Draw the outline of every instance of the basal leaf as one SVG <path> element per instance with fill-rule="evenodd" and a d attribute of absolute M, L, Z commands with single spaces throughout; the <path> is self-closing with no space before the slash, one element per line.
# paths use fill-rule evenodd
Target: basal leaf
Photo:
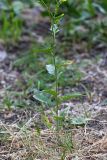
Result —
<path fill-rule="evenodd" d="M 86 124 L 89 119 L 90 118 L 82 117 L 75 117 L 77 118 L 73 118 L 71 124 L 76 125 L 82 125 Z"/>
<path fill-rule="evenodd" d="M 40 101 L 38 102 L 44 103 L 48 105 L 51 105 L 52 107 L 53 103 L 51 100 L 50 96 L 47 94 L 41 91 L 37 91 L 39 90 L 35 91 L 33 97 L 34 99 Z"/>

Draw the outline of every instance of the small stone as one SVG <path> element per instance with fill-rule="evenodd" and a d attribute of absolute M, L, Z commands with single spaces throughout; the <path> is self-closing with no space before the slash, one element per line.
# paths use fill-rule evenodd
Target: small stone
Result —
<path fill-rule="evenodd" d="M 7 54 L 5 50 L 0 50 L 0 62 L 2 62 L 7 58 Z"/>

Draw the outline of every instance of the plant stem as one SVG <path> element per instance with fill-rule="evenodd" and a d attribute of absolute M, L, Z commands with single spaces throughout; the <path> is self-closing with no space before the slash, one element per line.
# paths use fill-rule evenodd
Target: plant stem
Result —
<path fill-rule="evenodd" d="M 59 101 L 58 97 L 59 93 L 58 88 L 58 70 L 56 60 L 56 50 L 55 52 L 56 44 L 56 34 L 53 29 L 54 29 L 55 20 L 55 16 L 57 15 L 59 4 L 60 3 L 56 0 L 56 5 L 55 12 L 53 16 L 54 17 L 50 17 L 51 19 L 52 30 L 53 42 L 53 64 L 55 68 L 55 88 L 56 94 L 55 98 L 56 104 L 56 108 L 55 109 L 57 118 L 56 119 L 56 130 L 58 134 L 59 130 L 59 118 L 58 120 L 59 113 L 58 115 L 59 107 Z"/>
<path fill-rule="evenodd" d="M 58 73 L 56 59 L 56 55 L 55 51 L 56 45 L 56 35 L 55 35 L 53 30 L 54 24 L 53 20 L 52 22 L 52 30 L 53 44 L 53 49 L 52 54 L 53 64 L 55 68 L 55 87 L 56 95 L 55 96 L 56 106 L 55 110 L 57 118 L 58 116 L 59 105 L 58 98 Z M 56 120 L 56 131 L 59 132 L 59 122 L 60 121 Z"/>
<path fill-rule="evenodd" d="M 41 0 L 41 1 L 47 9 L 48 11 L 51 23 L 51 25 L 52 29 L 51 27 L 52 35 L 52 54 L 51 52 L 53 64 L 55 68 L 55 87 L 56 95 L 55 96 L 56 106 L 55 110 L 57 119 L 56 122 L 56 131 L 59 132 L 59 125 L 58 114 L 59 106 L 58 93 L 59 95 L 58 88 L 58 73 L 56 59 L 56 50 L 55 52 L 56 48 L 56 33 L 54 31 L 55 17 L 56 16 L 59 2 L 56 1 L 56 5 L 55 12 L 56 13 L 52 14 L 49 6 L 45 4 L 44 0 Z"/>

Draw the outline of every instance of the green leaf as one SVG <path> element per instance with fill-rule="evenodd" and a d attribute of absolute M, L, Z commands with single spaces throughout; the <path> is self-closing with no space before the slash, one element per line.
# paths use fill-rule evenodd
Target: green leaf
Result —
<path fill-rule="evenodd" d="M 42 114 L 42 119 L 45 125 L 49 128 L 53 127 L 52 126 L 52 122 L 51 124 L 47 116 L 43 115 Z"/>
<path fill-rule="evenodd" d="M 59 29 L 57 24 L 54 24 L 52 25 L 50 30 L 54 33 L 54 35 L 59 32 Z"/>
<path fill-rule="evenodd" d="M 66 101 L 72 99 L 74 99 L 82 97 L 82 94 L 77 92 L 77 93 L 68 94 L 64 96 L 61 96 L 60 98 L 61 102 Z"/>
<path fill-rule="evenodd" d="M 9 10 L 8 5 L 5 4 L 7 3 L 0 1 L 0 9 L 5 10 Z"/>
<path fill-rule="evenodd" d="M 60 121 L 60 122 L 64 120 L 64 117 L 62 116 L 54 116 L 54 118 L 56 121 Z"/>
<path fill-rule="evenodd" d="M 34 97 L 34 99 L 40 101 L 38 102 L 44 103 L 48 105 L 51 105 L 52 107 L 53 103 L 51 100 L 51 99 L 48 94 L 45 93 L 41 91 L 35 90 L 37 91 L 34 91 L 33 99 Z"/>
<path fill-rule="evenodd" d="M 106 14 L 106 12 L 104 8 L 100 5 L 96 3 L 93 3 L 93 6 L 98 9 L 101 13 Z"/>
<path fill-rule="evenodd" d="M 20 14 L 23 8 L 24 8 L 24 4 L 20 1 L 14 1 L 12 4 L 13 9 L 16 14 Z"/>
<path fill-rule="evenodd" d="M 67 2 L 67 0 L 60 0 L 60 4 L 61 3 Z"/>
<path fill-rule="evenodd" d="M 47 53 L 51 53 L 52 49 L 51 48 L 47 48 L 41 49 L 42 48 L 38 49 L 34 49 L 33 52 L 40 53 L 44 53 L 42 52 Z"/>
<path fill-rule="evenodd" d="M 95 15 L 95 11 L 93 5 L 92 0 L 86 0 L 85 3 L 85 7 L 89 12 L 93 17 Z"/>
<path fill-rule="evenodd" d="M 49 74 L 54 75 L 55 75 L 55 66 L 51 64 L 47 65 L 46 64 L 46 68 Z"/>
<path fill-rule="evenodd" d="M 69 106 L 65 108 L 60 110 L 59 113 L 59 115 L 63 117 L 67 117 L 67 119 L 70 112 L 70 106 Z"/>
<path fill-rule="evenodd" d="M 89 119 L 90 118 L 80 117 L 75 117 L 77 118 L 73 118 L 71 121 L 71 124 L 76 125 L 82 125 L 86 124 Z"/>
<path fill-rule="evenodd" d="M 57 94 L 55 90 L 48 89 L 43 91 L 53 96 L 56 96 Z"/>
<path fill-rule="evenodd" d="M 55 18 L 55 23 L 58 24 L 64 15 L 65 14 L 62 14 L 56 17 Z"/>

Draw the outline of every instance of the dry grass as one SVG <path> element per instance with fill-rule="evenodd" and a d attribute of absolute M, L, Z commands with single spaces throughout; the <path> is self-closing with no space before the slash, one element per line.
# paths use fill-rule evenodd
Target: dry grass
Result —
<path fill-rule="evenodd" d="M 48 130 L 50 129 L 45 130 L 41 130 L 41 131 L 40 135 L 36 130 L 29 128 L 31 120 L 31 118 L 23 127 L 19 128 L 17 124 L 9 125 L 0 122 L 0 141 L 1 145 L 0 150 L 0 160 L 30 160 L 63 160 L 63 156 L 62 156 L 65 152 L 65 160 L 106 160 L 107 158 L 107 135 L 102 133 L 93 129 L 89 129 L 86 125 L 84 128 L 80 127 L 75 129 L 72 129 L 72 133 L 70 130 L 69 133 L 62 131 L 59 134 L 60 143 L 61 145 L 58 144 L 56 133 L 54 130 Z M 74 149 L 69 150 L 71 148 L 67 145 L 72 144 L 72 138 L 73 140 Z M 67 139 L 66 138 L 67 135 L 69 135 L 69 139 Z M 69 140 L 69 144 L 68 141 L 66 140 Z"/>
<path fill-rule="evenodd" d="M 1 121 L 0 125 L 2 138 L 1 136 L 1 145 L 0 154 L 0 158 L 4 159 L 19 160 L 34 160 L 38 159 L 45 160 L 43 159 L 48 160 L 48 159 L 52 160 L 60 159 L 62 152 L 63 154 L 64 146 L 59 146 L 57 139 L 57 136 L 55 131 L 48 130 L 41 130 L 41 132 L 40 134 L 36 131 L 33 129 L 27 129 L 27 126 L 24 126 L 21 128 L 18 127 L 17 124 L 13 125 L 9 125 L 3 124 Z M 59 138 L 63 139 L 65 135 L 65 133 L 60 133 L 60 134 Z"/>

